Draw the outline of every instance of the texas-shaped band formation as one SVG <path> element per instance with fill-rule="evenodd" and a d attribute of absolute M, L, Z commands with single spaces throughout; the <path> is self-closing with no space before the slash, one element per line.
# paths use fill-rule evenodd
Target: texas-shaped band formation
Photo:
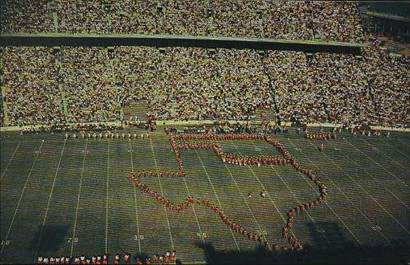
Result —
<path fill-rule="evenodd" d="M 296 217 L 309 210 L 325 202 L 328 194 L 327 189 L 315 172 L 300 165 L 298 161 L 285 149 L 284 145 L 271 136 L 259 134 L 224 134 L 220 135 L 214 134 L 169 134 L 171 147 L 175 154 L 178 167 L 178 171 L 167 171 L 151 170 L 136 172 L 130 172 L 128 176 L 129 180 L 143 193 L 156 200 L 157 203 L 163 205 L 169 210 L 175 213 L 179 213 L 194 204 L 209 208 L 217 215 L 225 225 L 233 231 L 247 237 L 249 240 L 258 242 L 265 248 L 270 251 L 299 251 L 303 249 L 303 244 L 296 236 L 292 229 L 296 221 Z M 289 245 L 281 245 L 270 242 L 260 234 L 245 228 L 241 225 L 237 223 L 224 213 L 222 209 L 207 199 L 201 199 L 188 196 L 184 201 L 179 204 L 175 204 L 168 199 L 152 189 L 140 180 L 144 177 L 185 177 L 186 173 L 181 155 L 182 150 L 212 150 L 222 162 L 239 166 L 253 166 L 274 165 L 283 166 L 290 165 L 297 171 L 301 173 L 316 185 L 319 191 L 319 196 L 312 200 L 301 204 L 287 211 L 287 220 L 282 230 L 282 237 L 287 241 Z M 228 152 L 224 152 L 218 141 L 235 141 L 233 140 L 250 141 L 262 140 L 275 147 L 280 155 L 240 156 Z M 189 141 L 206 141 L 204 142 L 197 142 L 189 143 Z"/>

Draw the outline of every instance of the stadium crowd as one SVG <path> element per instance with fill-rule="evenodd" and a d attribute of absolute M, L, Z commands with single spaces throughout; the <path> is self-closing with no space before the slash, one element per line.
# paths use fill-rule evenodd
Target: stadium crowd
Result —
<path fill-rule="evenodd" d="M 3 0 L 1 5 L 2 17 L 2 32 L 55 32 L 82 33 L 121 33 L 168 34 L 183 35 L 245 37 L 294 39 L 317 39 L 356 42 L 362 42 L 364 38 L 358 14 L 357 4 L 352 2 L 308 1 L 230 0 L 224 1 L 214 0 L 204 1 L 200 0 L 186 1 L 181 0 L 165 1 L 160 0 L 144 1 L 122 0 L 123 1 L 103 0 L 93 1 L 81 0 L 77 1 L 63 0 L 50 1 L 46 0 L 27 1 L 21 0 Z"/>
<path fill-rule="evenodd" d="M 278 111 L 277 116 L 279 120 L 303 123 L 322 122 L 339 123 L 349 126 L 353 124 L 366 126 L 373 125 L 404 127 L 408 125 L 410 120 L 409 67 L 409 59 L 388 56 L 376 43 L 364 50 L 362 56 L 322 53 L 309 56 L 301 52 L 285 51 L 270 51 L 263 55 L 253 50 L 244 50 L 185 48 L 115 47 L 110 49 L 98 47 L 62 47 L 58 49 L 41 47 L 6 47 L 2 52 L 2 62 L 4 70 L 4 102 L 8 105 L 4 115 L 10 125 L 55 124 L 118 121 L 123 120 L 122 107 L 134 103 L 146 102 L 148 118 L 155 120 L 252 120 L 258 110 Z"/>
<path fill-rule="evenodd" d="M 339 123 L 347 126 L 356 125 L 368 126 L 375 125 L 405 127 L 410 123 L 410 106 L 406 103 L 410 101 L 409 84 L 409 59 L 402 57 L 398 58 L 390 57 L 375 44 L 365 49 L 362 56 L 336 54 L 318 53 L 310 58 L 299 52 L 283 52 L 277 51 L 269 52 L 264 61 L 274 82 L 275 96 L 280 120 L 298 122 L 302 124 L 320 122 Z"/>

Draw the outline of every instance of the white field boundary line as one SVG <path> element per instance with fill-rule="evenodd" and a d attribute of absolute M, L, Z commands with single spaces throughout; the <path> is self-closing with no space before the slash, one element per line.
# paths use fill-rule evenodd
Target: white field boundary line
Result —
<path fill-rule="evenodd" d="M 108 139 L 107 144 L 107 162 L 106 185 L 106 205 L 105 224 L 105 253 L 108 253 L 108 218 L 109 200 L 109 172 L 110 154 L 110 142 Z"/>
<path fill-rule="evenodd" d="M 204 244 L 205 244 L 205 240 L 204 236 L 202 236 L 203 234 L 202 229 L 200 225 L 198 215 L 197 217 L 196 211 L 194 205 L 195 204 L 191 204 L 191 206 L 193 210 L 194 216 L 195 214 L 196 221 L 198 228 L 199 231 L 201 235 L 201 239 Z M 182 177 L 188 196 L 189 195 L 191 195 L 191 193 L 187 184 L 187 182 L 185 176 Z"/>
<path fill-rule="evenodd" d="M 273 165 L 270 165 L 270 167 L 284 184 L 292 196 L 297 202 L 298 204 L 302 204 L 302 203 L 298 198 L 294 192 L 290 187 L 286 181 L 281 177 Z M 316 223 L 316 222 L 309 212 L 310 211 L 306 211 L 306 213 L 308 217 L 312 222 L 317 230 L 318 230 Z M 321 233 L 321 236 L 324 237 L 327 242 L 330 243 L 330 242 L 326 235 Z M 252 143 L 255 148 L 257 147 L 254 141 L 252 141 Z M 235 147 L 238 151 L 240 153 L 238 149 L 236 145 L 235 146 Z M 262 151 L 257 151 L 260 153 L 262 153 Z M 296 170 L 295 171 L 296 173 Z"/>
<path fill-rule="evenodd" d="M 195 148 L 195 152 L 198 158 L 205 173 L 207 177 L 212 189 L 217 200 L 218 204 L 221 209 L 223 209 L 218 195 L 213 184 L 207 171 L 201 158 L 198 153 L 196 149 Z M 238 251 L 239 252 L 241 251 L 236 239 L 236 238 L 231 228 L 229 228 L 229 232 L 230 231 L 235 244 Z"/>
<path fill-rule="evenodd" d="M 357 237 L 353 232 L 347 225 L 343 220 L 336 212 L 326 200 L 325 203 L 332 212 L 338 219 L 343 225 L 346 229 L 353 237 L 358 245 L 361 246 L 360 240 Z M 312 164 L 313 166 L 314 164 L 317 169 L 319 168 L 313 162 L 313 161 L 308 158 L 307 158 Z M 296 147 L 290 139 L 288 137 L 288 140 L 292 145 Z M 314 190 L 314 187 L 308 181 L 309 186 Z M 302 175 L 303 179 L 305 179 L 304 175 L 303 177 Z"/>
<path fill-rule="evenodd" d="M 28 182 L 32 174 L 32 172 L 37 161 L 43 145 L 44 143 L 44 141 L 42 141 L 31 167 L 29 172 L 27 176 L 21 193 L 15 210 L 11 221 L 4 240 L 8 240 L 14 221 L 18 211 Z M 0 254 L 3 254 L 4 249 L 6 245 L 7 244 L 3 244 L 1 247 Z"/>
<path fill-rule="evenodd" d="M 1 176 L 0 181 L 2 181 L 7 171 L 9 166 L 14 158 L 15 155 L 17 151 L 20 146 L 21 142 L 19 142 L 14 151 L 5 168 L 4 171 Z"/>
<path fill-rule="evenodd" d="M 356 181 L 337 163 L 332 159 L 325 153 L 324 154 L 327 158 L 329 160 L 337 167 L 346 174 L 352 182 L 353 183 L 354 183 L 371 198 L 376 204 L 390 216 L 393 220 L 409 234 L 410 234 L 410 232 L 393 216 L 384 206 L 379 203 L 377 199 L 372 196 L 361 184 Z M 357 165 L 357 163 L 353 160 L 349 159 L 352 161 Z M 312 145 L 313 144 L 309 141 L 310 144 Z"/>
<path fill-rule="evenodd" d="M 370 225 L 374 226 L 376 225 L 368 216 L 364 214 L 362 210 L 355 205 L 345 192 L 341 189 L 339 185 L 332 180 L 332 178 L 327 178 L 327 180 L 329 180 L 343 195 L 350 203 L 355 209 L 359 211 L 362 216 L 368 221 Z M 391 242 L 384 234 L 384 233 L 378 230 L 376 231 L 380 233 L 380 235 L 388 242 L 386 243 L 391 244 Z M 319 170 L 319 168 L 317 165 L 312 163 L 312 164 L 315 168 Z M 289 141 L 296 149 L 297 147 L 293 142 Z M 310 161 L 312 162 L 311 159 Z"/>
<path fill-rule="evenodd" d="M 80 175 L 79 188 L 77 199 L 77 201 L 75 213 L 75 219 L 73 229 L 73 233 L 71 238 L 70 257 L 74 256 L 73 255 L 74 243 L 74 239 L 76 236 L 76 231 L 78 216 L 78 212 L 80 201 L 81 194 L 82 188 L 82 183 L 84 174 L 85 162 L 87 152 L 88 140 L 87 138 L 84 150 L 84 154 L 83 158 L 81 171 Z"/>
<path fill-rule="evenodd" d="M 40 248 L 41 244 L 43 230 L 47 220 L 49 209 L 55 186 L 56 181 L 59 171 L 62 159 L 66 144 L 67 140 L 64 140 L 63 148 L 62 149 L 60 153 L 59 161 L 57 167 L 54 177 L 51 189 L 48 200 L 47 204 L 46 209 L 43 220 L 40 230 L 39 237 L 38 241 L 34 258 L 36 259 L 37 255 L 38 257 L 38 252 Z"/>
<path fill-rule="evenodd" d="M 381 150 L 365 139 L 360 139 L 363 140 L 365 142 L 375 150 L 379 153 L 386 157 L 391 161 L 399 166 L 403 169 L 409 172 L 410 168 L 407 168 L 397 161 L 393 159 L 392 159 L 382 151 L 383 149 Z M 384 143 L 390 147 L 392 146 L 385 143 L 388 143 L 383 140 Z M 393 149 L 400 153 L 402 153 L 399 150 L 395 149 Z"/>
<path fill-rule="evenodd" d="M 159 175 L 159 171 L 157 161 L 155 154 L 154 148 L 153 147 L 152 140 L 150 137 L 150 141 L 151 149 L 154 160 L 157 173 L 157 177 L 160 187 L 160 189 L 162 196 L 165 196 Z M 166 216 L 168 227 L 170 237 L 171 245 L 172 249 L 175 249 L 174 243 L 171 231 L 171 227 L 170 222 L 168 216 L 167 210 L 165 206 L 166 205 L 163 205 L 164 211 Z"/>
<path fill-rule="evenodd" d="M 138 209 L 137 198 L 137 194 L 135 185 L 131 185 L 133 186 L 134 197 L 135 213 L 135 215 L 137 227 L 138 246 L 139 253 L 141 256 L 142 252 L 141 245 L 140 233 L 139 220 Z M 130 152 L 130 156 L 131 166 L 132 172 L 134 172 L 133 153 L 133 148 L 132 143 L 129 139 Z"/>
<path fill-rule="evenodd" d="M 409 188 L 409 185 L 405 183 L 402 179 L 398 177 L 394 174 L 388 170 L 382 165 L 366 154 L 359 149 L 355 146 L 349 141 L 344 138 L 343 138 L 346 143 L 347 143 L 355 149 L 359 151 L 361 153 L 368 158 L 368 160 L 372 161 L 373 163 L 377 165 L 385 171 L 395 178 L 404 185 Z"/>

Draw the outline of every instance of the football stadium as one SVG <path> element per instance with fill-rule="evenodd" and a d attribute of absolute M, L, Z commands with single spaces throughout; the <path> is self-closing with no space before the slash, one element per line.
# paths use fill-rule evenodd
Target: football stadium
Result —
<path fill-rule="evenodd" d="M 410 4 L 348 1 L 218 0 L 92 0 L 1 0 L 0 5 L 0 148 L 0 264 L 367 264 L 410 264 Z"/>

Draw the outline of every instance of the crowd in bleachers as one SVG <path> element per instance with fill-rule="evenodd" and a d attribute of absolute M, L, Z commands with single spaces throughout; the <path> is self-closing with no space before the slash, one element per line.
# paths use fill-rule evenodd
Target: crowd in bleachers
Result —
<path fill-rule="evenodd" d="M 123 1 L 103 0 L 94 1 L 80 0 L 76 1 L 62 0 L 47 1 L 43 0 L 29 1 L 21 0 L 3 0 L 1 7 L 3 15 L 2 26 L 2 32 L 54 32 L 56 28 L 60 32 L 81 33 L 85 32 L 94 33 L 123 33 L 165 34 L 207 36 L 251 37 L 268 38 L 299 39 L 318 39 L 357 42 L 364 39 L 356 2 L 308 1 L 230 0 L 224 1 L 214 0 L 204 1 L 200 0 L 186 1 L 182 0 L 164 1 L 160 0 L 146 1 L 121 0 Z"/>
<path fill-rule="evenodd" d="M 290 121 L 302 123 L 325 122 L 348 124 L 395 126 L 403 127 L 409 124 L 410 117 L 409 66 L 409 59 L 391 57 L 374 44 L 365 49 L 362 56 L 343 54 L 318 53 L 310 56 L 300 52 L 286 51 L 270 51 L 263 55 L 254 50 L 244 50 L 185 48 L 117 47 L 110 49 L 99 47 L 85 47 L 79 48 L 63 47 L 59 49 L 40 47 L 7 47 L 2 52 L 4 91 L 4 100 L 7 105 L 6 114 L 10 125 L 55 124 L 81 122 L 102 122 L 123 120 L 122 106 L 143 101 L 147 103 L 147 116 L 153 119 L 202 120 L 248 120 L 252 119 L 258 109 L 278 110 L 277 116 L 282 121 Z"/>
<path fill-rule="evenodd" d="M 267 65 L 268 71 L 274 81 L 275 94 L 279 112 L 279 118 L 283 121 L 293 121 L 303 123 L 326 122 L 348 124 L 395 126 L 407 126 L 410 122 L 410 108 L 408 103 L 410 99 L 409 86 L 409 59 L 403 57 L 395 58 L 388 55 L 377 46 L 371 46 L 364 49 L 362 56 L 336 54 L 318 53 L 310 58 L 299 52 L 287 52 L 275 51 L 269 52 L 264 61 Z"/>
<path fill-rule="evenodd" d="M 32 32 L 54 32 L 55 28 L 54 29 L 52 14 L 48 4 L 49 0 L 37 0 L 33 1 L 19 0 L 1 0 L 0 5 L 1 22 L 0 31 L 3 32 L 23 32 L 27 33 Z"/>
<path fill-rule="evenodd" d="M 58 70 L 55 61 L 56 59 L 50 48 L 40 47 L 23 47 L 19 48 L 6 48 L 1 57 L 3 68 L 3 86 L 4 100 L 7 105 L 7 116 L 10 124 L 15 125 L 60 123 L 64 121 L 61 96 L 58 86 L 57 78 Z"/>

